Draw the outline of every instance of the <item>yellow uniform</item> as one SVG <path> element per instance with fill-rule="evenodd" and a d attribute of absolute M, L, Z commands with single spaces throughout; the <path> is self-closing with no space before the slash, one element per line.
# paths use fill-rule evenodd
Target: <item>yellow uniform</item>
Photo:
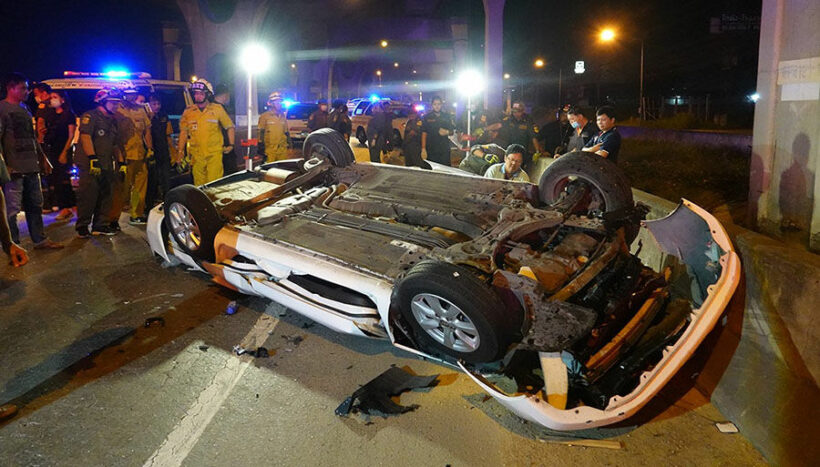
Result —
<path fill-rule="evenodd" d="M 188 106 L 183 113 L 180 120 L 180 131 L 187 134 L 187 150 L 191 157 L 192 170 L 195 184 L 200 185 L 221 178 L 223 174 L 222 156 L 223 152 L 223 136 L 222 129 L 228 129 L 234 126 L 230 118 L 221 105 L 212 103 L 208 103 L 201 111 L 197 105 Z"/>
<path fill-rule="evenodd" d="M 261 138 L 264 145 L 267 162 L 279 160 L 287 159 L 288 155 L 287 150 L 287 122 L 284 114 L 278 114 L 273 110 L 269 110 L 259 116 L 258 125 L 258 129 L 262 133 Z"/>
<path fill-rule="evenodd" d="M 151 123 L 149 115 L 143 106 L 126 102 L 118 109 L 118 132 L 127 164 L 125 180 L 122 186 L 122 197 L 115 193 L 113 207 L 117 219 L 122 208 L 123 201 L 128 199 L 130 217 L 134 219 L 143 217 L 145 209 L 145 201 L 147 186 L 147 169 L 145 160 L 147 152 L 146 139 L 146 133 L 150 132 Z"/>

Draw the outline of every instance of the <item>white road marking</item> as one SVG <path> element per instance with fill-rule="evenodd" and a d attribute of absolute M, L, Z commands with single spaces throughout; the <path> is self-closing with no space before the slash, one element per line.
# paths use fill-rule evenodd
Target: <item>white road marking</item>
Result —
<path fill-rule="evenodd" d="M 185 415 L 178 423 L 149 459 L 144 463 L 144 467 L 163 466 L 161 467 L 180 466 L 196 444 L 209 424 L 253 361 L 253 357 L 247 356 L 238 357 L 231 355 L 227 360 L 224 367 L 216 373 L 212 381 L 200 394 L 195 402 L 190 406 Z M 264 313 L 257 321 L 252 329 L 242 341 L 241 345 L 246 348 L 256 348 L 262 345 L 276 326 L 279 320 Z"/>

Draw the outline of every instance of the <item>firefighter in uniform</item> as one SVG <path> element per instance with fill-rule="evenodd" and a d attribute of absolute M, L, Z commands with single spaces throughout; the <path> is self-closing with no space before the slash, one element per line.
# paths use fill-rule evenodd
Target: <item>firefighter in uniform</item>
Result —
<path fill-rule="evenodd" d="M 333 101 L 333 108 L 328 118 L 328 126 L 342 134 L 346 141 L 349 141 L 352 130 L 352 123 L 348 115 L 348 109 L 345 101 L 341 99 L 338 99 Z"/>
<path fill-rule="evenodd" d="M 317 101 L 319 108 L 310 115 L 308 119 L 308 127 L 311 132 L 323 128 L 328 127 L 328 105 L 326 100 L 322 99 Z"/>
<path fill-rule="evenodd" d="M 512 106 L 512 115 L 506 116 L 502 119 L 502 127 L 499 134 L 500 146 L 507 146 L 514 144 L 518 144 L 528 149 L 531 141 L 535 152 L 534 154 L 528 151 L 524 155 L 524 166 L 529 166 L 532 160 L 537 159 L 541 152 L 538 129 L 529 115 L 524 112 L 524 105 L 520 102 L 515 102 Z"/>
<path fill-rule="evenodd" d="M 148 176 L 148 166 L 155 164 L 151 127 L 151 116 L 145 105 L 135 102 L 138 95 L 136 88 L 132 86 L 123 89 L 124 100 L 118 111 L 120 116 L 118 123 L 119 134 L 125 159 L 124 179 L 122 189 L 122 199 L 115 195 L 114 210 L 112 219 L 116 221 L 123 206 L 116 201 L 122 200 L 128 202 L 129 213 L 130 217 L 129 221 L 130 225 L 141 225 L 147 223 L 144 215 Z"/>
<path fill-rule="evenodd" d="M 259 116 L 258 123 L 259 139 L 260 143 L 259 152 L 266 156 L 266 162 L 271 162 L 288 158 L 288 145 L 287 122 L 285 114 L 282 108 L 282 103 L 283 99 L 279 92 L 273 92 L 269 95 L 267 103 L 268 110 Z"/>
<path fill-rule="evenodd" d="M 113 183 L 116 176 L 116 163 L 122 160 L 118 134 L 118 126 L 115 116 L 121 100 L 121 93 L 116 89 L 104 89 L 97 92 L 94 99 L 97 107 L 83 114 L 80 123 L 80 138 L 76 158 L 80 173 L 78 192 L 78 210 L 75 228 L 79 237 L 87 238 L 91 235 L 113 235 L 118 232 L 110 226 L 110 220 Z"/>
<path fill-rule="evenodd" d="M 210 84 L 202 78 L 193 83 L 190 88 L 194 104 L 186 108 L 180 119 L 180 135 L 176 162 L 180 162 L 186 150 L 190 153 L 193 176 L 195 185 L 201 185 L 223 177 L 222 155 L 234 149 L 235 135 L 235 127 L 222 106 L 208 101 L 214 92 Z M 222 128 L 227 129 L 228 137 L 228 144 L 223 146 Z"/>
<path fill-rule="evenodd" d="M 421 137 L 422 150 L 426 152 L 427 156 L 427 160 L 436 162 L 447 166 L 451 166 L 449 136 L 453 134 L 455 126 L 452 115 L 442 110 L 443 100 L 436 95 L 431 102 L 432 111 L 424 116 L 422 127 L 422 139 Z"/>

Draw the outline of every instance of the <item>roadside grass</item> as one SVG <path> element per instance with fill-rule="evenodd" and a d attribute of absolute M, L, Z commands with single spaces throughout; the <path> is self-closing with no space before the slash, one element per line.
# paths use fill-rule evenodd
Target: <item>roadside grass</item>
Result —
<path fill-rule="evenodd" d="M 708 210 L 712 210 L 722 205 L 727 205 L 734 221 L 742 224 L 745 220 L 749 183 L 750 157 L 745 151 L 729 147 L 719 147 L 703 146 L 634 139 L 623 139 L 618 164 L 624 169 L 631 180 L 634 187 L 674 202 L 682 198 L 688 199 Z"/>

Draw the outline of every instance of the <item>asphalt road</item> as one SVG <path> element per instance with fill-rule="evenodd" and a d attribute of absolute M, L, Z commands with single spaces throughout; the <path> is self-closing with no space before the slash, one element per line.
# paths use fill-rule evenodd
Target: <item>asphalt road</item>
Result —
<path fill-rule="evenodd" d="M 626 465 L 758 465 L 766 462 L 741 434 L 722 434 L 714 425 L 724 417 L 688 383 L 690 375 L 682 374 L 637 416 L 620 426 L 570 433 L 554 432 L 521 420 L 490 399 L 465 376 L 450 368 L 416 359 L 384 342 L 339 335 L 265 300 L 242 296 L 211 283 L 208 277 L 179 268 L 167 268 L 150 254 L 143 229 L 123 224 L 123 233 L 112 238 L 74 239 L 73 223 L 55 223 L 51 214 L 47 218 L 49 236 L 68 245 L 62 251 L 31 251 L 31 262 L 21 269 L 0 265 L 0 404 L 12 401 L 21 408 L 16 417 L 0 422 L 2 465 L 354 465 Z M 394 364 L 422 375 L 440 374 L 438 387 L 402 394 L 400 404 L 418 404 L 418 410 L 390 418 L 337 417 L 333 411 L 348 395 Z M 580 438 L 620 441 L 620 450 L 558 444 Z M 235 345 L 267 347 L 270 358 L 238 357 L 231 351 Z M 231 299 L 240 303 L 236 315 L 224 314 Z M 146 319 L 158 317 L 165 321 L 145 327 Z M 367 159 L 366 152 L 357 147 L 357 159 Z"/>

